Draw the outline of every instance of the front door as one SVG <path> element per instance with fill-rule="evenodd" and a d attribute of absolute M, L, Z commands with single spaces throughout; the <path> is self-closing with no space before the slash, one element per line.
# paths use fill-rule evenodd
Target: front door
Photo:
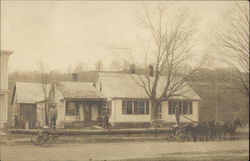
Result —
<path fill-rule="evenodd" d="M 91 104 L 85 104 L 84 111 L 84 121 L 91 121 Z"/>
<path fill-rule="evenodd" d="M 79 107 L 80 121 L 84 121 L 84 104 L 82 103 L 80 103 Z"/>

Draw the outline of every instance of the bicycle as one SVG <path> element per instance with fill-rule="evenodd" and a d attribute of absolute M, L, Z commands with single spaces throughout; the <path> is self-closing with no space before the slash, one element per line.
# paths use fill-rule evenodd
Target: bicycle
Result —
<path fill-rule="evenodd" d="M 31 143 L 32 141 L 33 145 L 40 146 L 48 145 L 50 143 L 57 142 L 59 138 L 59 135 L 57 135 L 55 130 L 50 128 L 46 126 L 42 127 L 40 123 L 39 123 L 37 119 L 36 122 L 36 126 L 41 129 L 44 129 L 37 134 L 32 134 L 31 139 Z"/>
<path fill-rule="evenodd" d="M 34 145 L 39 146 L 49 145 L 50 143 L 54 143 L 58 141 L 59 137 L 60 136 L 56 134 L 55 131 L 56 130 L 50 129 L 46 129 L 42 131 L 41 131 L 37 134 L 33 134 L 31 137 L 31 141 Z"/>

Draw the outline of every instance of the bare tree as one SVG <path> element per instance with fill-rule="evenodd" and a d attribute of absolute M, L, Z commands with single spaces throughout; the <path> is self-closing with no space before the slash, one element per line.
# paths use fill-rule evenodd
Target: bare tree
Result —
<path fill-rule="evenodd" d="M 49 112 L 48 106 L 49 102 L 48 104 L 48 97 L 47 93 L 48 95 L 50 80 L 49 75 L 46 65 L 41 61 L 40 60 L 38 66 L 39 64 L 40 74 L 40 81 L 42 85 L 42 89 L 44 97 L 44 101 L 45 117 L 45 124 L 48 125 L 49 123 L 48 110 Z"/>
<path fill-rule="evenodd" d="M 226 80 L 229 82 L 241 91 L 244 95 L 249 96 L 249 7 L 248 9 L 249 2 L 243 2 L 241 3 L 234 3 L 236 4 L 234 9 L 232 9 L 225 19 L 225 26 L 220 26 L 214 33 L 216 40 L 212 43 L 221 54 L 222 58 L 221 61 L 225 63 L 231 70 L 230 74 L 232 79 Z"/>
<path fill-rule="evenodd" d="M 73 72 L 78 73 L 80 73 L 86 71 L 88 68 L 88 64 L 84 62 L 81 62 L 77 64 L 74 68 Z"/>
<path fill-rule="evenodd" d="M 194 31 L 194 24 L 196 21 L 196 19 L 190 16 L 187 11 L 181 12 L 174 17 L 172 21 L 169 19 L 167 23 L 171 22 L 169 28 L 165 21 L 166 7 L 159 6 L 157 10 L 157 14 L 153 14 L 157 17 L 152 17 L 148 11 L 146 11 L 146 14 L 139 20 L 143 23 L 150 33 L 153 43 L 151 51 L 144 47 L 143 48 L 145 57 L 143 74 L 134 76 L 132 76 L 135 81 L 138 85 L 144 89 L 150 101 L 151 105 L 151 119 L 153 127 L 157 126 L 158 113 L 160 105 L 163 101 L 167 101 L 170 97 L 177 96 L 183 96 L 186 91 L 180 92 L 186 84 L 186 80 L 193 74 L 197 71 L 198 67 L 195 67 L 190 71 L 182 73 L 185 67 L 194 55 L 193 49 Z M 160 85 L 164 83 L 164 86 Z"/>
<path fill-rule="evenodd" d="M 130 65 L 129 61 L 123 60 L 123 71 L 129 70 L 130 69 Z"/>
<path fill-rule="evenodd" d="M 101 60 L 100 60 L 95 63 L 95 67 L 97 71 L 101 71 L 103 68 L 103 64 Z"/>
<path fill-rule="evenodd" d="M 110 65 L 110 68 L 111 70 L 116 72 L 124 70 L 123 69 L 123 67 L 122 62 L 115 60 L 116 61 L 112 61 Z"/>

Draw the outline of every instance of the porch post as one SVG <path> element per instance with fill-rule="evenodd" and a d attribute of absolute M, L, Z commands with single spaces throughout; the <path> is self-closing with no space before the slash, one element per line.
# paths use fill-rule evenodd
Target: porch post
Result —
<path fill-rule="evenodd" d="M 66 100 L 64 98 L 63 105 L 63 117 L 64 115 L 63 121 L 65 121 L 66 109 Z"/>

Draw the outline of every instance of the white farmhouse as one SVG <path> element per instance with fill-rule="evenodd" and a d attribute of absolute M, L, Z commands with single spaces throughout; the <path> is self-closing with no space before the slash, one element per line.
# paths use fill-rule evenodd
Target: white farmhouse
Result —
<path fill-rule="evenodd" d="M 113 125 L 120 126 L 148 126 L 150 123 L 150 117 L 151 109 L 149 100 L 144 89 L 138 85 L 135 80 L 139 75 L 131 74 L 107 73 L 101 72 L 98 79 L 95 84 L 96 88 L 102 92 L 107 98 L 107 104 L 111 111 L 110 121 Z M 176 121 L 174 111 L 174 106 L 179 106 L 182 117 L 180 118 L 180 122 L 190 122 L 190 120 L 197 121 L 199 120 L 198 113 L 198 103 L 201 98 L 186 84 L 179 92 L 183 94 L 180 96 L 171 97 L 168 101 L 163 102 L 159 113 L 162 123 L 175 123 Z M 159 81 L 157 91 L 159 95 L 163 89 L 165 84 L 164 81 L 164 77 L 163 75 Z"/>

